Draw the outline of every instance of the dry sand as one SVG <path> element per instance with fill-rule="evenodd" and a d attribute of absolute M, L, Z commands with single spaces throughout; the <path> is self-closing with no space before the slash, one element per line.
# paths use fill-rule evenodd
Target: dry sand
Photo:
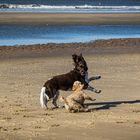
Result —
<path fill-rule="evenodd" d="M 59 24 L 66 25 L 64 24 L 77 25 L 87 25 L 108 24 L 106 25 L 111 24 L 140 24 L 140 13 L 101 13 L 91 14 L 73 13 L 17 13 L 13 12 L 15 13 L 0 13 L 0 24 L 48 24 L 54 25 Z"/>
<path fill-rule="evenodd" d="M 37 140 L 79 140 L 77 139 L 86 140 L 139 140 L 140 138 L 140 39 L 126 39 L 122 40 L 117 40 L 99 41 L 95 43 L 83 44 L 64 44 L 62 45 L 50 44 L 53 46 L 39 45 L 27 47 L 16 48 L 7 47 L 5 50 L 3 46 L 0 51 L 0 80 L 1 78 L 0 87 L 0 139 L 3 140 L 7 139 L 12 140 L 32 139 Z M 68 72 L 73 68 L 72 63 L 71 54 L 75 52 L 82 52 L 88 64 L 90 76 L 98 74 L 102 76 L 103 79 L 90 83 L 99 89 L 102 89 L 102 93 L 98 95 L 92 92 L 86 91 L 92 97 L 96 98 L 96 102 L 87 102 L 90 106 L 88 107 L 95 109 L 93 112 L 83 113 L 68 113 L 65 109 L 47 110 L 40 109 L 39 98 L 40 90 L 45 81 L 51 76 Z M 66 96 L 72 92 L 67 92 L 61 91 L 62 95 Z M 55 49 L 60 45 L 60 49 Z M 11 59 L 8 59 L 9 55 Z"/>

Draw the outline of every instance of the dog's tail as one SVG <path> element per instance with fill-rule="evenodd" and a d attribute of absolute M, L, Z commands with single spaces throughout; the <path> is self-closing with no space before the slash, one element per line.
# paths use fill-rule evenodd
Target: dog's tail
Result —
<path fill-rule="evenodd" d="M 47 103 L 49 99 L 49 98 L 45 92 L 46 91 L 46 87 L 42 87 L 40 95 L 40 104 L 42 108 L 47 108 Z"/>

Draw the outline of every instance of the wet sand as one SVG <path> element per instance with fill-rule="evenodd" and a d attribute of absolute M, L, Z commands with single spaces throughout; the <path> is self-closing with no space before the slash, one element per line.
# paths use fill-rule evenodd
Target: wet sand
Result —
<path fill-rule="evenodd" d="M 35 45 L 31 46 L 13 47 L 0 47 L 0 80 L 1 78 L 0 87 L 0 139 L 3 140 L 7 139 L 14 140 L 23 140 L 27 139 L 42 140 L 48 139 L 49 140 L 75 140 L 79 139 L 86 140 L 139 140 L 140 136 L 139 129 L 140 131 L 140 64 L 140 39 L 116 39 L 118 40 L 97 41 L 96 43 L 62 44 Z M 65 109 L 47 110 L 40 109 L 39 98 L 40 90 L 45 81 L 49 78 L 54 75 L 65 73 L 73 69 L 71 54 L 76 52 L 77 53 L 83 52 L 89 68 L 89 75 L 101 75 L 102 79 L 90 83 L 97 88 L 102 89 L 102 93 L 97 95 L 97 94 L 87 91 L 84 92 L 97 99 L 95 102 L 86 102 L 93 111 L 86 113 L 68 113 Z M 61 90 L 61 95 L 68 96 L 71 92 L 69 91 L 65 92 Z"/>
<path fill-rule="evenodd" d="M 15 13 L 17 12 L 11 13 L 11 12 L 9 13 L 0 13 L 0 24 L 45 24 L 58 25 L 56 24 L 63 25 L 90 25 L 113 24 L 140 24 L 140 13 L 101 13 L 88 14 L 76 13 Z"/>

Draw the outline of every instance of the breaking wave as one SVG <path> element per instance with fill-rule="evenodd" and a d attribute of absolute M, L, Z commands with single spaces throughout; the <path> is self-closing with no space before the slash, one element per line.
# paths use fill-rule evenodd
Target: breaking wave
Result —
<path fill-rule="evenodd" d="M 43 5 L 34 4 L 26 5 L 10 4 L 0 4 L 0 8 L 15 8 L 30 9 L 61 9 L 59 10 L 64 9 L 101 9 L 99 10 L 106 9 L 110 9 L 114 10 L 112 9 L 116 10 L 114 9 L 119 10 L 140 10 L 140 6 L 101 6 L 101 5 L 99 6 L 85 5 L 69 6 L 59 6 Z"/>

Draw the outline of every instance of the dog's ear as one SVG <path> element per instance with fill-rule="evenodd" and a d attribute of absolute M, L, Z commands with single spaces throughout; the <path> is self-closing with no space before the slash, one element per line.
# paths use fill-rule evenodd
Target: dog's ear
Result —
<path fill-rule="evenodd" d="M 77 55 L 77 60 L 78 58 L 77 62 L 85 61 L 82 55 L 82 53 L 80 53 L 78 57 Z"/>
<path fill-rule="evenodd" d="M 77 57 L 77 54 L 73 54 L 72 57 L 74 59 L 78 58 Z"/>
<path fill-rule="evenodd" d="M 78 55 L 77 54 L 73 54 L 72 57 L 74 62 L 77 63 L 81 61 L 83 57 L 82 58 L 82 54 Z"/>
<path fill-rule="evenodd" d="M 81 85 L 81 82 L 77 81 L 75 81 L 73 85 L 72 90 L 75 91 L 78 87 L 80 83 Z"/>
<path fill-rule="evenodd" d="M 81 60 L 81 61 L 85 61 L 83 55 L 82 57 L 82 53 L 81 52 L 79 56 Z"/>
<path fill-rule="evenodd" d="M 77 54 L 73 54 L 72 56 L 74 63 L 77 63 Z"/>

